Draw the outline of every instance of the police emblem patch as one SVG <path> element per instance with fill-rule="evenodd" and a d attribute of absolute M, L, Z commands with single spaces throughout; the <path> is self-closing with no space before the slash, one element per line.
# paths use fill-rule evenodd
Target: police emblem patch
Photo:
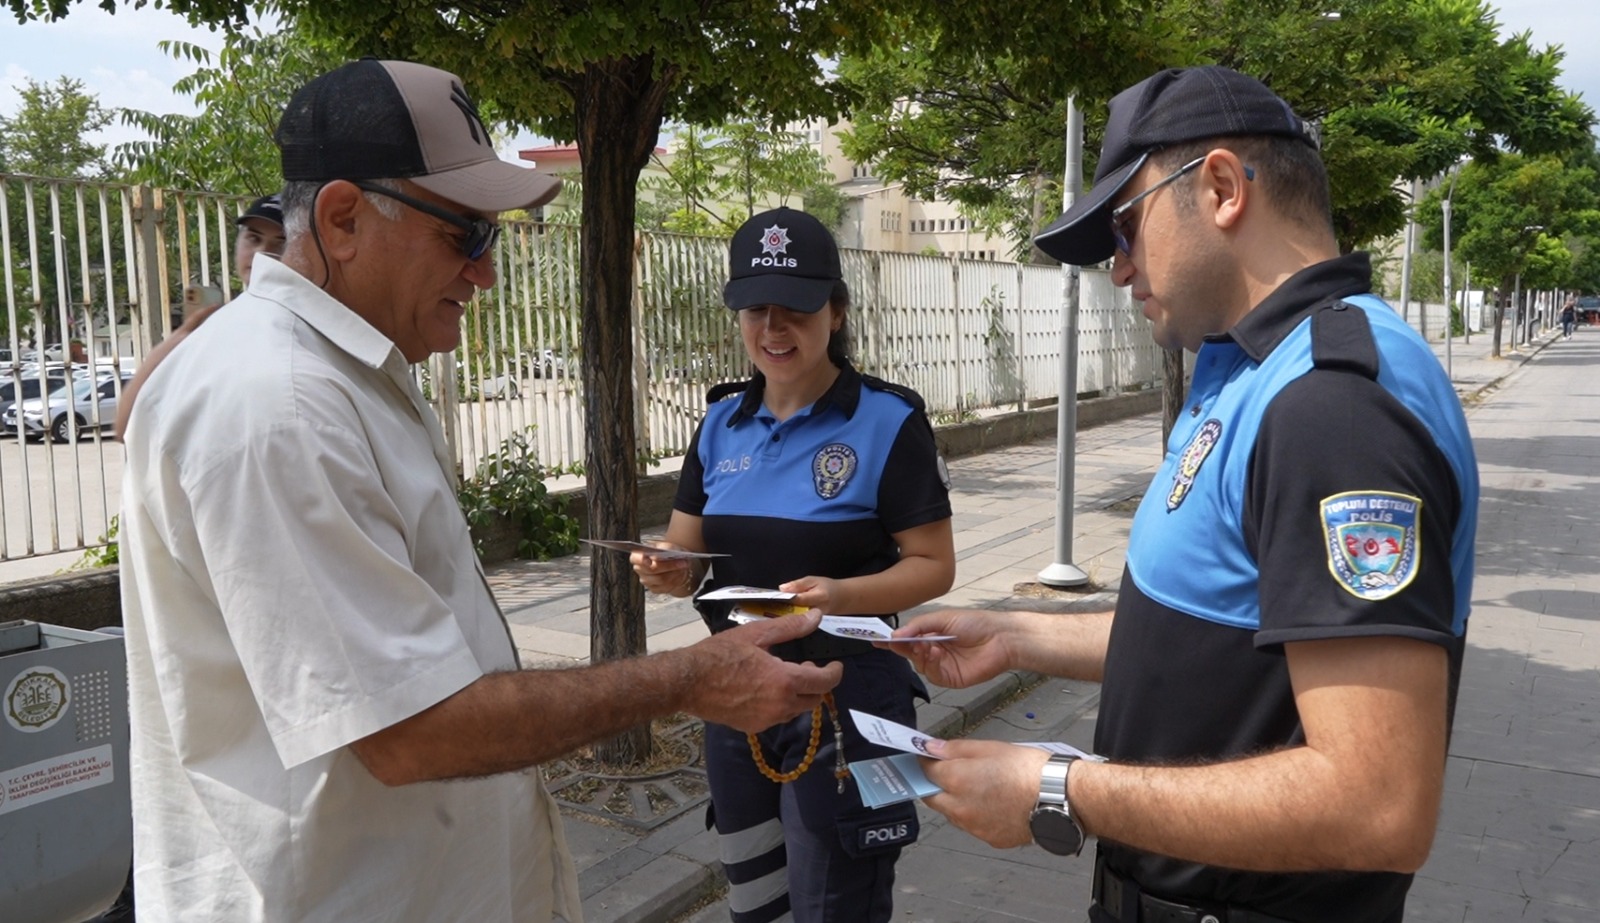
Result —
<path fill-rule="evenodd" d="M 1188 493 L 1200 468 L 1218 442 L 1222 429 L 1220 420 L 1213 418 L 1207 420 L 1191 440 L 1178 460 L 1172 487 L 1168 494 L 1166 506 L 1169 512 L 1174 511 L 1182 504 Z"/>
<path fill-rule="evenodd" d="M 1375 601 L 1394 595 L 1411 582 L 1415 575 L 1420 554 L 1419 527 L 1422 503 L 1419 497 L 1389 492 L 1345 492 L 1325 498 L 1320 502 L 1320 512 L 1331 572 L 1345 590 L 1361 599 Z"/>
<path fill-rule="evenodd" d="M 817 493 L 822 499 L 831 500 L 839 495 L 856 469 L 857 463 L 857 455 L 854 449 L 845 444 L 835 443 L 824 446 L 818 451 L 813 461 L 814 485 Z"/>

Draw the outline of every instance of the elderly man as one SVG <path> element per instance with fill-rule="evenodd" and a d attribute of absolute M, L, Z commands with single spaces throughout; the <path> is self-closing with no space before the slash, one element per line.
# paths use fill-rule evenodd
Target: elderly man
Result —
<path fill-rule="evenodd" d="M 1098 838 L 1092 921 L 1183 923 L 1392 923 L 1401 919 L 1411 876 L 1429 854 L 1441 798 L 1446 749 L 1469 612 L 1478 491 L 1475 459 L 1459 401 L 1428 347 L 1371 290 L 1367 255 L 1338 253 L 1316 132 L 1261 82 L 1221 67 L 1161 71 L 1113 98 L 1094 189 L 1036 239 L 1042 250 L 1068 263 L 1113 261 L 1116 284 L 1131 287 L 1161 346 L 1197 351 L 1193 383 L 1161 466 L 1135 517 L 1116 612 L 1085 615 L 943 612 L 917 618 L 896 633 L 954 633 L 956 642 L 899 647 L 937 682 L 966 685 L 1015 667 L 1104 682 L 1092 762 L 994 742 L 952 741 L 926 772 L 944 791 L 927 802 L 994 846 L 1036 842 L 1055 853 L 1076 855 L 1089 834 Z"/>
<path fill-rule="evenodd" d="M 292 97 L 278 129 L 286 184 L 281 197 L 288 241 L 281 260 L 257 260 L 248 292 L 216 314 L 150 376 L 128 426 L 121 550 L 133 725 L 132 781 L 139 915 L 161 920 L 294 921 L 579 920 L 579 894 L 554 805 L 532 766 L 583 744 L 679 709 L 755 731 L 811 709 L 839 679 L 840 668 L 781 662 L 764 649 L 815 628 L 815 616 L 770 621 L 655 656 L 572 670 L 520 671 L 508 628 L 485 581 L 454 493 L 451 463 L 437 422 L 414 381 L 411 364 L 458 345 L 464 303 L 493 283 L 497 212 L 549 201 L 558 181 L 499 161 L 472 102 L 454 75 L 412 63 L 363 59 L 316 78 Z"/>

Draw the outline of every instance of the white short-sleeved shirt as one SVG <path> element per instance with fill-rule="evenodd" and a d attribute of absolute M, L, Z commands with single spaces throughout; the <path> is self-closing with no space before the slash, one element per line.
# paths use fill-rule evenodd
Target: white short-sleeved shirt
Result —
<path fill-rule="evenodd" d="M 486 673 L 518 668 L 510 634 L 482 575 L 454 489 L 453 469 L 436 420 L 394 344 L 363 320 L 278 261 L 258 257 L 249 291 L 209 319 L 149 377 L 127 431 L 121 569 L 130 683 L 136 883 L 140 916 L 158 920 L 297 921 L 579 920 L 578 884 L 554 804 L 534 770 L 479 779 L 387 787 L 372 777 L 347 745 L 446 699 Z"/>

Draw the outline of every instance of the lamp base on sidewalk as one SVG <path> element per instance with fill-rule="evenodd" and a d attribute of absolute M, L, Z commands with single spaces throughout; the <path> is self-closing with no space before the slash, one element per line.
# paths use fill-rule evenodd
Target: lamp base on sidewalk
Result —
<path fill-rule="evenodd" d="M 1054 563 L 1039 572 L 1038 577 L 1039 581 L 1047 586 L 1058 587 L 1068 587 L 1081 586 L 1088 583 L 1088 577 L 1086 573 L 1072 564 L 1060 563 Z"/>

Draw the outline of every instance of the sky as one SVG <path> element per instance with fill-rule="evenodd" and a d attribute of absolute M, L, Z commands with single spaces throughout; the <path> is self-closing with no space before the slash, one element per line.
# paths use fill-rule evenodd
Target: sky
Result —
<path fill-rule="evenodd" d="M 77 79 L 108 108 L 128 108 L 160 113 L 194 113 L 190 99 L 172 92 L 172 85 L 194 67 L 165 55 L 156 44 L 163 39 L 181 39 L 216 50 L 222 44 L 219 34 L 191 27 L 177 14 L 148 6 L 109 14 L 89 0 L 75 4 L 64 22 L 19 24 L 7 14 L 0 14 L 0 114 L 13 115 L 19 103 L 18 89 L 26 78 L 50 83 L 63 74 Z M 1600 8 L 1594 0 L 1504 0 L 1498 6 L 1502 37 L 1531 29 L 1535 47 L 1561 43 L 1567 52 L 1561 86 L 1581 94 L 1596 111 L 1600 106 Z M 143 137 L 135 130 L 115 122 L 94 139 L 113 144 Z M 502 155 L 513 158 L 515 150 L 544 142 L 532 134 L 523 134 L 502 143 Z"/>

